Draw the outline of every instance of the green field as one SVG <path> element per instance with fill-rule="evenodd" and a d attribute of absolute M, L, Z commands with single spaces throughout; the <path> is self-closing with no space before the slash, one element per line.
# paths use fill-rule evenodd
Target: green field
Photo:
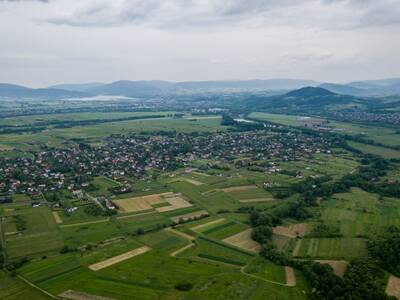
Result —
<path fill-rule="evenodd" d="M 395 146 L 399 146 L 400 142 L 399 135 L 396 129 L 392 128 L 382 127 L 370 125 L 366 125 L 351 123 L 340 122 L 321 118 L 310 117 L 267 113 L 261 112 L 254 112 L 249 115 L 249 117 L 256 119 L 292 126 L 305 126 L 305 124 L 314 123 L 319 123 L 323 126 L 333 128 L 336 132 L 348 134 L 360 134 L 367 138 L 386 145 Z"/>

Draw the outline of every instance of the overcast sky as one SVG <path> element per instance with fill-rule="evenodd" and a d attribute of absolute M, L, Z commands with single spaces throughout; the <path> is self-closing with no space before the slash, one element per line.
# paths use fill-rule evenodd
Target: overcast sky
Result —
<path fill-rule="evenodd" d="M 172 81 L 241 79 L 296 78 L 338 82 L 353 80 L 400 77 L 400 0 L 187 0 L 0 0 L 0 82 L 16 83 L 36 87 L 59 83 L 108 82 L 124 79 L 135 80 L 159 79 Z"/>

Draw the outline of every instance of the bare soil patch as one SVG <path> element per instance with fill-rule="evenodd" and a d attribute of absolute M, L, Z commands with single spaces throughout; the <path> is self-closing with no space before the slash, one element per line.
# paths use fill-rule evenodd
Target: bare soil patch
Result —
<path fill-rule="evenodd" d="M 142 254 L 147 252 L 151 250 L 151 248 L 146 246 L 145 246 L 138 248 L 125 253 L 105 260 L 98 263 L 93 264 L 89 266 L 89 269 L 96 271 L 106 268 L 110 266 L 118 263 L 131 258 Z"/>
<path fill-rule="evenodd" d="M 59 295 L 62 299 L 82 300 L 113 300 L 115 299 L 111 298 L 100 296 L 93 295 L 85 293 L 72 290 L 68 290 Z"/>
<path fill-rule="evenodd" d="M 214 220 L 207 223 L 206 223 L 199 225 L 196 226 L 191 228 L 191 229 L 195 231 L 208 226 L 211 225 L 219 223 L 225 220 L 225 218 L 219 218 L 221 219 Z"/>
<path fill-rule="evenodd" d="M 173 197 L 169 197 L 165 199 L 170 205 L 157 208 L 155 209 L 159 212 L 165 212 L 183 208 L 186 208 L 192 206 L 189 202 L 183 199 L 183 198 L 179 196 L 175 196 Z"/>
<path fill-rule="evenodd" d="M 182 220 L 186 221 L 198 218 L 202 216 L 206 216 L 210 214 L 207 211 L 203 210 L 200 211 L 198 211 L 186 214 L 173 217 L 169 218 L 174 222 L 177 223 L 181 220 Z"/>
<path fill-rule="evenodd" d="M 303 224 L 296 224 L 285 227 L 281 226 L 278 226 L 273 228 L 273 232 L 274 234 L 286 236 L 291 238 L 302 237 L 305 235 L 306 228 L 306 224 L 302 223 Z"/>
<path fill-rule="evenodd" d="M 286 285 L 292 287 L 296 286 L 296 279 L 295 274 L 293 268 L 286 266 L 285 265 L 286 281 Z"/>
<path fill-rule="evenodd" d="M 239 200 L 240 203 L 253 203 L 266 202 L 270 202 L 276 200 L 272 198 L 256 198 L 254 199 L 247 199 Z"/>
<path fill-rule="evenodd" d="M 227 243 L 246 250 L 257 253 L 261 250 L 261 246 L 255 241 L 251 238 L 252 229 L 251 228 L 246 230 L 227 238 L 222 241 L 226 243 Z"/>
<path fill-rule="evenodd" d="M 392 275 L 389 277 L 388 283 L 386 289 L 386 294 L 390 296 L 397 297 L 395 298 L 400 299 L 400 278 Z"/>
<path fill-rule="evenodd" d="M 255 185 L 247 185 L 245 186 L 237 186 L 231 187 L 220 189 L 221 191 L 226 192 L 231 192 L 244 191 L 257 188 L 257 186 Z"/>
<path fill-rule="evenodd" d="M 318 262 L 322 264 L 327 264 L 331 266 L 335 274 L 340 277 L 343 277 L 348 265 L 348 263 L 347 261 L 339 260 L 315 260 Z"/>

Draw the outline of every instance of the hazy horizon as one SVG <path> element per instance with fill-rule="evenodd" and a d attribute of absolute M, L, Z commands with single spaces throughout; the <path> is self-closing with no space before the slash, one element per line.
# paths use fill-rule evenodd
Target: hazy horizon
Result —
<path fill-rule="evenodd" d="M 0 82 L 12 83 L 36 88 L 65 83 L 110 82 L 121 80 L 209 81 L 216 80 L 239 80 L 281 78 L 308 79 L 323 82 L 343 82 L 400 77 L 400 38 L 400 1 L 388 0 L 377 1 L 341 0 L 286 0 L 282 1 L 240 0 L 195 0 L 191 1 L 173 0 L 162 1 L 152 0 L 77 1 L 57 0 L 0 0 L 0 37 L 2 44 L 0 51 Z"/>

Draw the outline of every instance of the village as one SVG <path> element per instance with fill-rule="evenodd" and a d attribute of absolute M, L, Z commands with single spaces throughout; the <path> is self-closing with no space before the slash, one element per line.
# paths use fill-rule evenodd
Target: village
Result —
<path fill-rule="evenodd" d="M 103 176 L 115 179 L 123 178 L 140 179 L 148 177 L 152 170 L 163 172 L 173 171 L 179 168 L 190 166 L 191 162 L 199 160 L 207 161 L 203 168 L 211 166 L 223 168 L 228 164 L 233 162 L 237 167 L 241 167 L 243 157 L 250 156 L 252 163 L 245 163 L 266 172 L 272 168 L 268 160 L 283 161 L 295 160 L 300 157 L 306 157 L 316 152 L 330 152 L 331 143 L 328 138 L 316 136 L 307 136 L 298 132 L 274 132 L 270 130 L 243 132 L 225 132 L 209 134 L 185 133 L 144 136 L 146 135 L 114 136 L 107 138 L 104 145 L 94 146 L 82 143 L 68 149 L 48 149 L 35 153 L 31 153 L 32 157 L 20 158 L 0 158 L 0 191 L 3 196 L 15 193 L 28 193 L 35 195 L 41 192 L 56 191 L 65 188 L 72 192 L 79 190 L 90 190 L 92 177 Z M 125 186 L 114 192 L 124 192 L 130 188 Z"/>

